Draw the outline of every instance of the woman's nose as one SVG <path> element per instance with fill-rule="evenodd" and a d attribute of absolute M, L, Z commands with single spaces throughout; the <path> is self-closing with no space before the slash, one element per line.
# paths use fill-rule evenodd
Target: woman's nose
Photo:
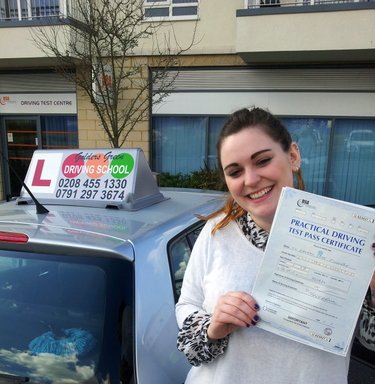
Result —
<path fill-rule="evenodd" d="M 244 176 L 244 184 L 247 186 L 252 186 L 257 184 L 260 179 L 260 176 L 256 170 L 252 169 L 246 169 Z"/>

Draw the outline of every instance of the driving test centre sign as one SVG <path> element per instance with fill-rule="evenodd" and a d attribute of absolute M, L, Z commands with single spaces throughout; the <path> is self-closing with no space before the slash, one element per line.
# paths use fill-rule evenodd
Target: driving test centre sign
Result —
<path fill-rule="evenodd" d="M 67 205 L 112 206 L 128 209 L 139 209 L 144 205 L 148 205 L 164 199 L 157 186 L 156 182 L 141 150 L 137 149 L 129 149 L 125 150 L 119 149 L 107 150 L 109 149 L 81 150 L 38 150 L 34 152 L 25 180 L 26 185 L 34 196 L 43 203 L 53 203 L 62 202 Z M 24 187 L 21 192 L 20 201 L 31 198 Z"/>
<path fill-rule="evenodd" d="M 4 94 L 0 94 L 0 113 L 11 113 L 19 115 L 22 114 L 73 114 L 77 113 L 77 107 L 76 94 L 72 93 L 50 94 L 51 93 L 21 94 L 16 94 L 12 93 Z"/>

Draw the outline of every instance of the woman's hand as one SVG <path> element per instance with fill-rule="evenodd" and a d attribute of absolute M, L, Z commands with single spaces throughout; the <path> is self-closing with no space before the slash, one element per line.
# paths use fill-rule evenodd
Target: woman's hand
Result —
<path fill-rule="evenodd" d="M 260 320 L 257 314 L 259 307 L 254 298 L 250 295 L 244 292 L 229 292 L 220 297 L 215 307 L 213 315 L 207 332 L 209 339 L 214 340 L 223 338 L 231 333 L 239 327 L 248 327 L 256 324 L 256 322 Z"/>

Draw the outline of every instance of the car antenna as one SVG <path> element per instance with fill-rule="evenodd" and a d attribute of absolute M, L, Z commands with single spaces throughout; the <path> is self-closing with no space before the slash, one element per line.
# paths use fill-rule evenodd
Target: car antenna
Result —
<path fill-rule="evenodd" d="M 18 174 L 17 172 L 10 163 L 8 159 L 5 156 L 2 150 L 0 150 L 2 158 L 5 160 L 8 165 L 10 169 L 16 177 L 21 183 L 22 185 L 26 190 L 35 204 L 36 208 L 36 213 L 39 214 L 45 214 L 49 213 L 49 210 L 42 205 L 36 198 L 32 193 L 24 181 Z"/>

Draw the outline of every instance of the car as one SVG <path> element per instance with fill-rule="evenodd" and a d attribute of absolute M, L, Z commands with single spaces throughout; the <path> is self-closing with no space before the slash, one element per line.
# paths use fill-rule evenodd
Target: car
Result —
<path fill-rule="evenodd" d="M 193 245 L 205 222 L 201 218 L 222 207 L 226 196 L 222 192 L 183 189 L 159 188 L 140 150 L 54 150 L 35 151 L 19 199 L 0 204 L 0 383 L 75 384 L 89 383 L 134 384 L 182 384 L 190 367 L 184 355 L 176 349 L 177 327 L 174 309 L 179 296 L 184 274 Z"/>
<path fill-rule="evenodd" d="M 159 189 L 139 151 L 106 150 L 99 156 L 94 152 L 36 151 L 25 180 L 25 188 L 18 199 L 0 204 L 0 382 L 57 383 L 119 383 L 171 384 L 182 383 L 189 367 L 186 359 L 176 348 L 177 327 L 174 309 L 181 285 L 183 272 L 192 247 L 203 222 L 198 216 L 211 213 L 224 203 L 221 193 L 189 190 Z M 90 177 L 89 162 L 96 163 L 93 169 L 99 170 L 98 161 L 105 155 L 112 163 L 111 177 Z M 115 179 L 113 174 L 122 169 L 112 166 L 123 154 L 136 160 L 127 169 L 128 177 Z M 130 191 L 119 199 L 114 198 L 116 191 Z M 42 188 L 54 188 L 55 200 Z M 61 169 L 60 177 L 54 180 L 56 169 Z M 86 169 L 77 168 L 84 158 Z M 118 207 L 118 201 L 125 203 L 126 208 Z M 85 175 L 76 175 L 83 170 Z"/>
<path fill-rule="evenodd" d="M 350 132 L 347 140 L 346 141 L 346 151 L 349 153 L 359 153 L 363 152 L 368 153 L 375 153 L 375 132 L 371 130 L 367 129 L 363 129 L 361 130 L 354 130 Z"/>

